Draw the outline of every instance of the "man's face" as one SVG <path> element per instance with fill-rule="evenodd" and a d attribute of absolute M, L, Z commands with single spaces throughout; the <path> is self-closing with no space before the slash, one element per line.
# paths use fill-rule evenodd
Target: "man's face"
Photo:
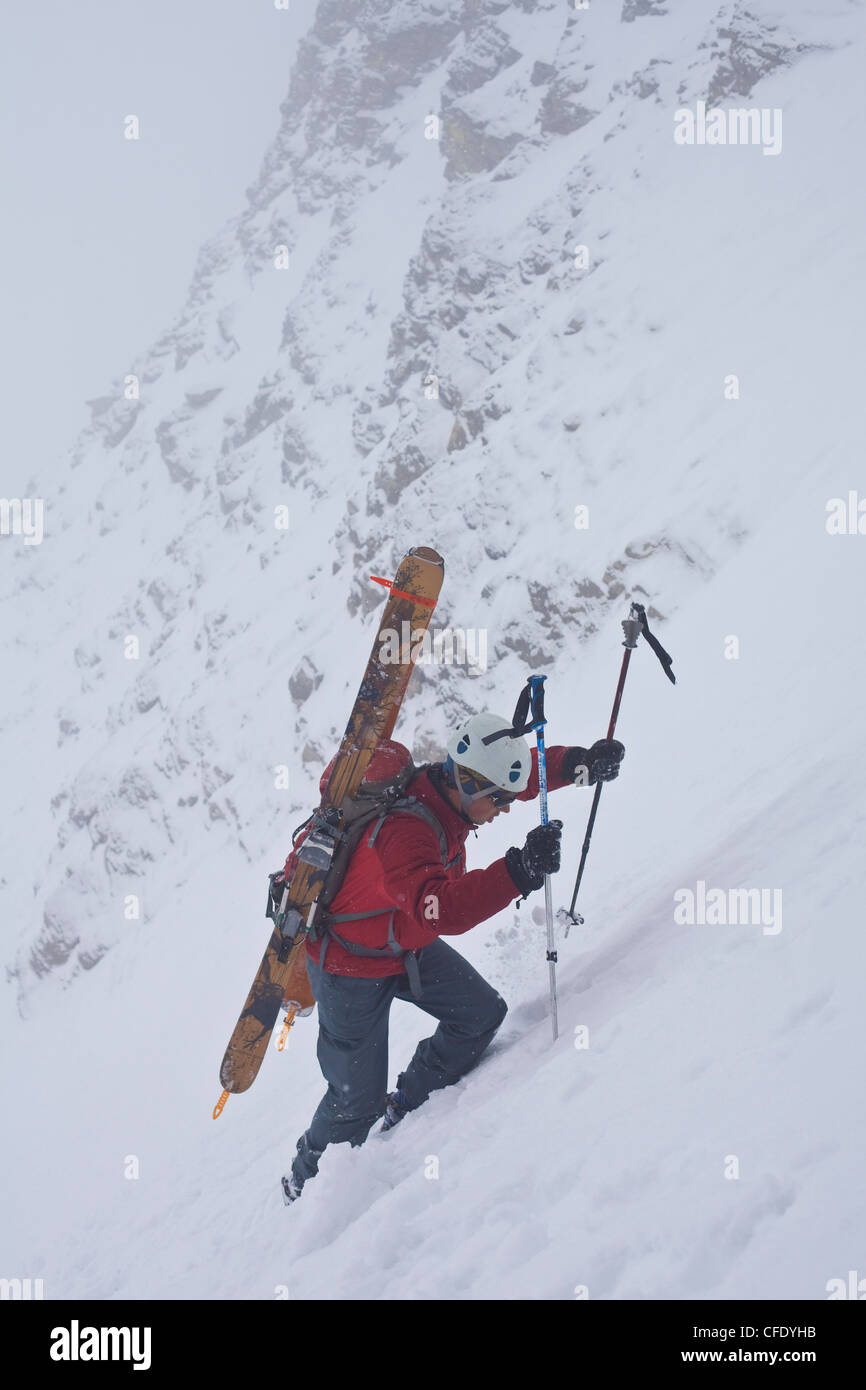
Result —
<path fill-rule="evenodd" d="M 468 809 L 469 818 L 476 824 L 485 824 L 490 822 L 500 814 L 508 814 L 510 810 L 510 804 L 496 805 L 493 797 L 486 796 L 471 803 Z"/>

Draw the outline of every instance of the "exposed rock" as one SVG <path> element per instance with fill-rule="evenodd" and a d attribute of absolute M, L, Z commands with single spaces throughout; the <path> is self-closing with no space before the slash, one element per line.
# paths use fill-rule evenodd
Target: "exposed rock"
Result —
<path fill-rule="evenodd" d="M 668 5 L 662 0 L 624 0 L 621 15 L 621 22 L 631 23 L 637 18 L 648 17 L 660 17 L 668 14 Z"/>
<path fill-rule="evenodd" d="M 556 69 L 555 65 L 539 61 L 535 61 L 530 77 L 530 81 L 533 86 L 547 85 L 556 76 Z"/>
<path fill-rule="evenodd" d="M 214 400 L 222 393 L 224 387 L 218 386 L 213 388 L 194 391 L 185 391 L 185 398 L 189 405 L 195 409 L 200 409 L 211 403 Z"/>
<path fill-rule="evenodd" d="M 521 54 L 512 47 L 507 35 L 492 20 L 485 20 L 473 29 L 464 48 L 452 62 L 449 68 L 443 104 L 447 105 L 453 97 L 460 97 L 473 92 L 519 60 Z"/>
<path fill-rule="evenodd" d="M 309 657 L 305 656 L 294 670 L 288 681 L 289 690 L 293 701 L 298 706 L 303 704 L 321 684 L 323 677 Z"/>
<path fill-rule="evenodd" d="M 446 447 L 449 454 L 454 452 L 463 450 L 466 446 L 467 442 L 467 436 L 466 431 L 459 417 L 454 422 Z"/>
<path fill-rule="evenodd" d="M 576 99 L 587 86 L 587 81 L 576 81 L 566 77 L 559 77 L 551 83 L 542 101 L 539 113 L 539 123 L 544 134 L 565 135 L 573 133 L 591 121 L 596 113 L 585 106 Z"/>
<path fill-rule="evenodd" d="M 776 27 L 761 23 L 747 10 L 736 7 L 731 25 L 720 28 L 711 48 L 713 55 L 718 55 L 718 61 L 707 91 L 707 105 L 714 106 L 734 95 L 748 97 L 757 83 L 772 72 L 789 64 L 795 54 L 808 50 L 806 45 L 788 45 L 770 36 L 777 34 Z"/>
<path fill-rule="evenodd" d="M 469 117 L 460 107 L 455 105 L 450 108 L 443 119 L 443 132 L 442 145 L 446 158 L 445 177 L 451 180 L 493 170 L 519 142 L 521 138 L 518 134 L 499 136 L 488 133 L 484 124 Z"/>

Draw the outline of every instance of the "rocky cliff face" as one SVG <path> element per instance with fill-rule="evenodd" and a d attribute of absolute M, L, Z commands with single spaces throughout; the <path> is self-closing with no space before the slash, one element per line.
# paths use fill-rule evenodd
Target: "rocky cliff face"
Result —
<path fill-rule="evenodd" d="M 449 566 L 439 622 L 489 630 L 488 670 L 447 667 L 419 671 L 404 725 L 423 751 L 435 747 L 444 725 L 478 703 L 507 707 L 529 666 L 567 662 L 634 595 L 663 621 L 745 541 L 764 494 L 753 470 L 758 443 L 733 429 L 713 336 L 749 248 L 744 226 L 773 167 L 755 148 L 712 170 L 672 144 L 673 110 L 694 102 L 777 105 L 766 81 L 846 38 L 844 14 L 817 23 L 808 6 L 640 0 L 576 10 L 559 0 L 320 0 L 290 76 L 279 129 L 237 217 L 203 248 L 178 321 L 99 396 L 58 487 L 33 479 L 49 510 L 45 544 L 15 554 L 7 593 L 20 679 L 5 731 L 9 752 L 35 739 L 44 773 L 19 780 L 17 815 L 32 847 L 33 884 L 6 883 L 7 918 L 20 924 L 13 974 L 23 1003 L 46 975 L 67 982 L 94 966 L 130 928 L 144 929 L 212 839 L 258 860 L 282 843 L 340 729 L 369 638 L 363 620 L 380 599 L 367 575 L 388 572 L 410 543 L 436 544 Z M 727 262 L 704 238 L 707 189 L 726 205 Z M 289 793 L 274 791 L 274 765 L 290 765 Z"/>

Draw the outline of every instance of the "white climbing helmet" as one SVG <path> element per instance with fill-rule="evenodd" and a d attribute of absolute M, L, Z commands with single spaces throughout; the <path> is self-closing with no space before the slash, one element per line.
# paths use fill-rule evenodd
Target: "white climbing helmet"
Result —
<path fill-rule="evenodd" d="M 513 728 L 512 721 L 491 713 L 480 713 L 472 716 L 459 727 L 448 743 L 447 752 L 453 763 L 470 771 L 501 789 L 517 794 L 525 790 L 528 784 L 532 766 L 531 751 L 524 737 L 505 735 L 485 744 L 485 740 L 489 735 Z"/>

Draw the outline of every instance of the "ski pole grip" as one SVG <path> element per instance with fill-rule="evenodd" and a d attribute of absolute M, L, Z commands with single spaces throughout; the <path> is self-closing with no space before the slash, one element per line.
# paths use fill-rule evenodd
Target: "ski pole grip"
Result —
<path fill-rule="evenodd" d="M 532 723 L 534 727 L 542 727 L 546 722 L 544 712 L 544 683 L 547 676 L 530 676 L 529 681 Z"/>
<path fill-rule="evenodd" d="M 633 649 L 637 647 L 639 637 L 642 631 L 642 626 L 639 618 L 631 615 L 628 619 L 622 620 L 621 625 L 623 630 L 624 636 L 623 646 L 629 649 Z M 633 615 L 636 605 L 632 605 L 632 613 Z"/>
<path fill-rule="evenodd" d="M 486 746 L 506 736 L 519 737 L 542 728 L 546 722 L 544 714 L 544 682 L 547 676 L 529 676 L 521 691 L 514 713 L 511 728 L 500 729 L 484 737 L 481 742 Z"/>

